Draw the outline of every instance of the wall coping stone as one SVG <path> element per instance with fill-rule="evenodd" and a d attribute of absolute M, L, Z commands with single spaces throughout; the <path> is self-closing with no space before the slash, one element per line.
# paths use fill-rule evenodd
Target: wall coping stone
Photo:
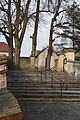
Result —
<path fill-rule="evenodd" d="M 72 61 L 68 60 L 67 62 L 74 63 L 80 63 L 80 61 Z"/>

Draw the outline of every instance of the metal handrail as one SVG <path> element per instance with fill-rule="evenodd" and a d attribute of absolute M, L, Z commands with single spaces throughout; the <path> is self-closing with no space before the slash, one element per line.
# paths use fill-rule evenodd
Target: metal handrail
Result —
<path fill-rule="evenodd" d="M 65 84 L 66 87 L 66 91 L 68 88 L 67 83 L 65 83 L 65 82 L 61 80 L 56 78 L 57 77 L 53 77 L 55 76 L 50 74 L 49 76 L 46 72 L 43 74 L 43 71 L 41 71 L 41 79 L 42 81 L 42 76 L 45 75 L 45 83 L 47 82 L 46 79 L 49 79 L 47 78 L 51 79 L 51 87 L 53 88 L 54 81 L 60 84 L 60 96 L 62 99 L 63 88 Z"/>

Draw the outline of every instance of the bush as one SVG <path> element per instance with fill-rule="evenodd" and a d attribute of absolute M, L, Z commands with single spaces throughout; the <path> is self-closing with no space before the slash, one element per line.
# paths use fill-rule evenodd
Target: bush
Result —
<path fill-rule="evenodd" d="M 76 61 L 80 61 L 80 56 L 76 56 L 75 59 Z"/>

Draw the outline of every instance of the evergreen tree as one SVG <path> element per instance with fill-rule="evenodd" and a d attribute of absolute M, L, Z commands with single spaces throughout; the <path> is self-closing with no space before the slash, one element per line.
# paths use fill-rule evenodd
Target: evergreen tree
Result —
<path fill-rule="evenodd" d="M 68 39 L 72 40 L 73 44 L 73 48 L 78 49 L 79 51 L 80 47 L 80 9 L 78 4 L 74 1 L 72 5 L 67 7 L 69 8 L 66 10 L 66 15 L 65 13 L 66 17 L 65 17 L 67 21 L 67 25 L 63 28 L 62 26 L 63 30 L 63 33 L 61 33 L 61 36 L 65 38 L 70 38 Z"/>

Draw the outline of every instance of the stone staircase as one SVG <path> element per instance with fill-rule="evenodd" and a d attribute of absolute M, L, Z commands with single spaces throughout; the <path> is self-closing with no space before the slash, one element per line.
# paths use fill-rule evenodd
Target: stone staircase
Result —
<path fill-rule="evenodd" d="M 7 79 L 8 81 L 7 86 L 8 84 L 8 90 L 10 90 L 14 95 L 17 99 L 18 100 L 36 101 L 53 101 L 57 102 L 55 101 L 66 102 L 80 102 L 80 81 L 75 79 L 76 78 L 68 76 L 68 74 L 63 72 L 55 72 L 47 71 L 46 73 L 41 71 L 40 72 L 38 71 L 23 71 L 18 70 L 14 71 L 9 71 L 7 75 Z"/>

